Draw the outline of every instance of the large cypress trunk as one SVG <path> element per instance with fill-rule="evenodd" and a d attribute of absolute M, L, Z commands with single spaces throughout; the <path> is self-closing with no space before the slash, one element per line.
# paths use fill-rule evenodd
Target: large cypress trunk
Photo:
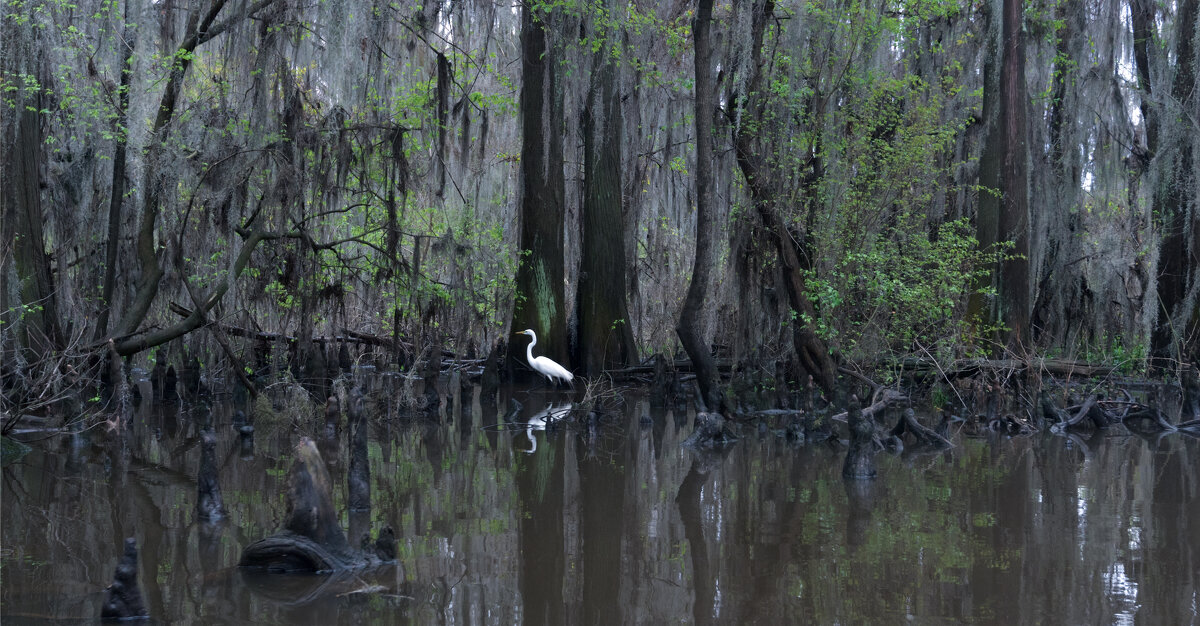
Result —
<path fill-rule="evenodd" d="M 1029 349 L 1029 325 L 1031 294 L 1029 278 L 1030 225 L 1029 214 L 1028 100 L 1026 91 L 1024 38 L 1022 33 L 1023 5 L 1019 0 L 1003 0 L 1003 42 L 1004 56 L 1001 80 L 1000 132 L 1003 144 L 1000 183 L 1003 207 L 999 215 L 999 231 L 1001 236 L 1013 243 L 1012 253 L 1002 263 L 1000 275 L 1000 304 L 1003 320 L 1008 329 L 1007 344 L 1010 349 Z"/>
<path fill-rule="evenodd" d="M 696 249 L 691 280 L 676 330 L 684 349 L 691 360 L 697 379 L 700 395 L 709 410 L 718 411 L 719 398 L 716 367 L 710 351 L 701 335 L 700 320 L 713 262 L 713 214 L 712 197 L 713 119 L 715 92 L 711 63 L 711 42 L 712 0 L 700 0 L 693 28 L 695 39 L 695 116 L 697 151 L 696 185 L 697 199 Z"/>
<path fill-rule="evenodd" d="M 561 137 L 563 112 L 554 51 L 548 50 L 545 24 L 531 7 L 522 8 L 521 44 L 522 48 L 522 82 L 520 98 L 521 134 L 521 164 L 520 247 L 522 254 L 516 280 L 517 299 L 512 320 L 512 332 L 528 328 L 536 331 L 539 338 L 539 352 L 565 365 L 566 347 L 563 235 L 564 223 L 564 184 Z M 523 360 L 523 350 L 509 350 L 509 367 L 515 371 L 526 371 L 515 364 Z"/>
<path fill-rule="evenodd" d="M 57 308 L 57 298 L 43 231 L 46 218 L 41 201 L 42 165 L 44 158 L 41 112 L 46 105 L 41 93 L 18 89 L 5 96 L 14 100 L 14 106 L 0 113 L 4 159 L 0 163 L 0 214 L 4 222 L 0 230 L 4 242 L 11 245 L 12 265 L 5 262 L 0 283 L 0 310 L 6 330 L 16 330 L 20 347 L 30 349 L 35 354 L 46 354 L 63 347 Z M 6 17 L 3 21 L 0 74 L 8 76 L 26 75 L 36 77 L 38 84 L 49 85 L 49 78 L 43 70 L 43 51 L 37 40 L 39 29 L 17 25 L 17 20 Z M 17 301 L 8 300 L 15 291 Z"/>
<path fill-rule="evenodd" d="M 607 44 L 600 47 L 593 56 L 593 82 L 583 114 L 584 167 L 583 230 L 580 278 L 577 293 L 577 310 L 579 317 L 577 363 L 583 366 L 587 376 L 594 376 L 606 368 L 626 365 L 637 357 L 626 299 L 626 260 L 623 229 L 623 217 L 621 143 L 624 135 L 620 102 L 616 92 L 617 71 L 611 53 L 612 31 L 606 35 Z M 608 10 L 614 9 L 610 0 Z"/>
<path fill-rule="evenodd" d="M 1031 293 L 1029 278 L 1028 106 L 1024 70 L 1024 44 L 1022 34 L 1022 4 L 1013 0 L 1000 0 L 998 8 L 994 3 L 989 8 L 989 20 L 996 20 L 995 9 L 999 8 L 1000 42 L 993 58 L 985 63 L 984 115 L 988 130 L 980 161 L 980 196 L 976 221 L 979 243 L 984 249 L 1001 242 L 1012 242 L 1009 254 L 993 271 L 992 283 L 998 295 L 992 306 L 985 308 L 976 295 L 972 308 L 973 312 L 984 312 L 992 322 L 1000 322 L 1007 330 L 1001 339 L 1011 349 L 1028 348 Z M 997 100 L 1000 107 L 993 109 L 990 103 Z M 990 21 L 993 34 L 996 24 Z M 995 75 L 998 58 L 999 71 Z"/>

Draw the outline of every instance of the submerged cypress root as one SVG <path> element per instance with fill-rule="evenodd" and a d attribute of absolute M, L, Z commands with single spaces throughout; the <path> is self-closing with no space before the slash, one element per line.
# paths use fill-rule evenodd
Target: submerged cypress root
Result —
<path fill-rule="evenodd" d="M 280 532 L 245 547 L 238 566 L 264 568 L 272 571 L 293 572 L 321 572 L 363 567 L 379 563 L 381 559 L 373 552 L 369 553 L 350 548 L 333 506 L 331 479 L 314 442 L 303 437 L 294 450 L 295 460 L 289 474 L 289 484 L 287 496 L 287 518 Z"/>
<path fill-rule="evenodd" d="M 147 619 L 149 614 L 143 602 L 137 580 L 137 541 L 131 537 L 125 540 L 123 555 L 115 570 L 113 581 L 106 591 L 106 598 L 101 610 L 101 619 L 108 620 Z"/>
<path fill-rule="evenodd" d="M 875 428 L 872 418 L 864 416 L 858 396 L 851 396 L 848 411 L 848 419 L 850 434 L 850 442 L 843 468 L 843 477 L 856 479 L 871 478 L 875 477 L 877 473 L 874 457 L 876 453 L 874 442 Z"/>

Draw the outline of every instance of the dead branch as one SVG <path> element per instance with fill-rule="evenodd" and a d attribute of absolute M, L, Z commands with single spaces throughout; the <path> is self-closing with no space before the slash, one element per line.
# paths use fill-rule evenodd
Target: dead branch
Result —
<path fill-rule="evenodd" d="M 908 400 L 908 395 L 893 389 L 884 389 L 875 402 L 862 410 L 864 417 L 873 417 L 875 413 L 879 412 L 891 404 Z M 844 411 L 840 413 L 834 414 L 831 418 L 838 421 L 847 422 L 848 412 Z"/>
<path fill-rule="evenodd" d="M 926 445 L 946 448 L 954 446 L 949 440 L 933 430 L 920 424 L 916 419 L 914 410 L 910 408 L 903 412 L 895 427 L 891 430 L 890 435 L 896 437 L 901 437 L 906 433 L 910 433 L 922 443 Z"/>

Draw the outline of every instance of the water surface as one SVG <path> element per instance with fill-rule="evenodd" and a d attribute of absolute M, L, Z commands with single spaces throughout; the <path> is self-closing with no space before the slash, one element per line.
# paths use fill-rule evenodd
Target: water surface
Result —
<path fill-rule="evenodd" d="M 1200 567 L 1199 441 L 1175 434 L 1149 440 L 1117 430 L 1087 437 L 958 438 L 956 448 L 942 454 L 879 455 L 877 480 L 845 482 L 840 475 L 844 450 L 834 446 L 794 446 L 770 428 L 745 427 L 740 441 L 723 454 L 698 454 L 679 446 L 691 429 L 691 416 L 654 408 L 630 392 L 624 411 L 589 429 L 576 424 L 545 431 L 503 426 L 503 410 L 453 409 L 442 421 L 397 417 L 386 405 L 369 407 L 375 420 L 370 446 L 373 506 L 369 514 L 342 517 L 352 536 L 390 524 L 397 532 L 399 553 L 397 564 L 334 576 L 261 575 L 234 568 L 243 546 L 272 533 L 282 520 L 290 450 L 300 436 L 318 432 L 315 420 L 258 423 L 252 451 L 240 446 L 228 406 L 143 406 L 125 438 L 97 429 L 75 436 L 34 437 L 34 451 L 3 469 L 0 533 L 0 610 L 4 624 L 94 622 L 127 535 L 139 540 L 142 590 L 154 620 L 170 624 L 621 623 L 1008 624 L 1198 624 Z M 218 462 L 228 519 L 220 524 L 198 523 L 195 516 L 198 421 L 211 418 L 218 434 Z M 544 390 L 516 390 L 524 421 L 559 399 Z M 343 503 L 346 462 L 334 459 L 330 464 Z M 321 451 L 346 453 L 347 435 Z"/>

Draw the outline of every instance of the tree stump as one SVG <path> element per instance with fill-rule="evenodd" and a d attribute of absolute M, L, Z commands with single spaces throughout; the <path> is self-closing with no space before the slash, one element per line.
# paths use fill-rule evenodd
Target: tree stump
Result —
<path fill-rule="evenodd" d="M 711 449 L 718 448 L 732 444 L 739 438 L 728 429 L 725 418 L 718 413 L 701 411 L 696 414 L 694 432 L 683 442 L 684 446 L 695 449 Z"/>
<path fill-rule="evenodd" d="M 850 441 L 842 472 L 845 478 L 860 479 L 874 478 L 877 473 L 874 457 L 876 453 L 874 445 L 875 426 L 872 419 L 864 416 L 858 396 L 851 396 L 847 417 L 850 433 Z"/>
<path fill-rule="evenodd" d="M 125 540 L 123 555 L 115 570 L 113 581 L 107 589 L 105 601 L 101 609 L 101 620 L 112 620 L 148 619 L 149 614 L 142 599 L 137 580 L 137 541 L 131 537 Z"/>
<path fill-rule="evenodd" d="M 275 571 L 329 571 L 363 566 L 368 563 L 366 557 L 350 548 L 333 506 L 331 479 L 314 442 L 303 437 L 294 450 L 295 460 L 289 473 L 287 500 L 287 518 L 280 532 L 273 536 L 258 541 L 245 548 L 239 562 L 240 566 L 264 568 Z"/>

